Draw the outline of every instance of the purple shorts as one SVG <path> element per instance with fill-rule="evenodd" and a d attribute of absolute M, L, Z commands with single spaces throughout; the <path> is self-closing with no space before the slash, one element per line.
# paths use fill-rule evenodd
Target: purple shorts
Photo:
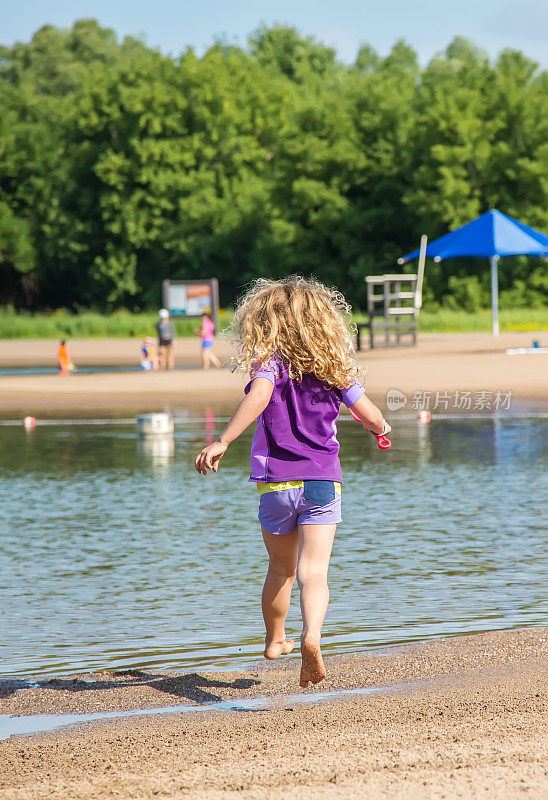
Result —
<path fill-rule="evenodd" d="M 328 525 L 337 524 L 342 521 L 341 510 L 341 484 L 333 481 L 304 480 L 273 484 L 257 484 L 260 494 L 259 512 L 258 517 L 261 524 L 271 534 L 282 535 L 290 533 L 300 524 L 319 524 Z"/>

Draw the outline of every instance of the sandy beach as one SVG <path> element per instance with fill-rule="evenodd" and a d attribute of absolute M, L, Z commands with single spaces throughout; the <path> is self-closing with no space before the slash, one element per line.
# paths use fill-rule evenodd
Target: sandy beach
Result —
<path fill-rule="evenodd" d="M 457 637 L 327 659 L 328 677 L 319 691 L 331 692 L 354 687 L 384 687 L 384 692 L 300 705 L 297 698 L 318 692 L 298 689 L 298 658 L 252 667 L 247 672 L 186 674 L 141 672 L 70 676 L 15 691 L 23 682 L 3 681 L 0 710 L 7 715 L 147 708 L 214 702 L 222 698 L 277 697 L 269 710 L 254 711 L 238 710 L 128 718 L 76 726 L 54 733 L 8 739 L 0 744 L 0 794 L 6 800 L 140 798 L 280 798 L 480 798 L 545 798 L 548 791 L 548 629 L 528 629 Z"/>
<path fill-rule="evenodd" d="M 430 392 L 434 403 L 436 392 L 451 394 L 449 412 L 456 392 L 512 392 L 512 406 L 516 409 L 545 407 L 548 400 L 548 354 L 510 356 L 505 354 L 506 348 L 529 346 L 534 338 L 543 341 L 542 332 L 503 333 L 497 340 L 489 334 L 422 334 L 416 348 L 399 347 L 361 351 L 358 358 L 367 370 L 366 385 L 371 398 L 382 406 L 388 389 L 398 389 L 409 397 L 408 410 L 414 392 Z M 4 417 L 77 415 L 90 416 L 185 408 L 189 405 L 233 403 L 241 397 L 245 377 L 225 369 L 205 372 L 199 368 L 199 342 L 193 339 L 181 339 L 176 342 L 177 363 L 187 368 L 172 372 L 152 373 L 135 372 L 92 374 L 75 374 L 64 378 L 54 375 L 0 376 L 0 412 Z M 71 355 L 77 366 L 137 365 L 139 342 L 133 339 L 71 341 Z M 16 340 L 0 343 L 0 367 L 51 366 L 55 364 L 56 341 L 51 340 Z M 220 339 L 215 347 L 220 357 L 226 359 L 230 351 L 228 344 Z"/>

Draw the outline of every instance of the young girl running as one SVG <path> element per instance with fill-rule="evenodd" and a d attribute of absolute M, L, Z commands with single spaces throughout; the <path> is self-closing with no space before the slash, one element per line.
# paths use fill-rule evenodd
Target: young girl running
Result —
<path fill-rule="evenodd" d="M 260 279 L 253 284 L 241 301 L 234 318 L 237 352 L 233 362 L 251 374 L 244 398 L 218 440 L 203 449 L 194 461 L 198 473 L 216 472 L 229 445 L 256 419 L 258 424 L 251 446 L 251 481 L 256 482 L 259 493 L 259 521 L 270 560 L 262 594 L 262 608 L 266 631 L 264 656 L 269 660 L 293 651 L 294 641 L 286 638 L 285 623 L 295 576 L 299 585 L 302 620 L 300 686 L 319 683 L 326 675 L 320 647 L 321 631 L 329 600 L 327 578 L 329 562 L 337 524 L 341 521 L 341 472 L 336 423 L 342 402 L 377 436 L 391 431 L 377 407 L 365 396 L 363 388 L 356 378 L 360 368 L 352 358 L 353 348 L 347 322 L 350 309 L 341 294 L 320 284 L 297 276 L 278 281 Z"/>

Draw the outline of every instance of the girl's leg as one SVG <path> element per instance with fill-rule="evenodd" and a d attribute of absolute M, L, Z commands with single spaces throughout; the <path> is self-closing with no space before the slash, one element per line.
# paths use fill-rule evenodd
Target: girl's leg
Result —
<path fill-rule="evenodd" d="M 210 359 L 213 364 L 216 368 L 220 368 L 221 367 L 221 363 L 217 356 L 211 351 L 210 352 Z"/>
<path fill-rule="evenodd" d="M 175 363 L 174 349 L 174 345 L 170 344 L 167 349 L 167 369 L 171 370 L 174 369 Z"/>
<path fill-rule="evenodd" d="M 209 352 L 206 348 L 202 348 L 201 352 L 202 356 L 202 362 L 204 371 L 205 370 L 210 368 L 209 353 Z"/>
<path fill-rule="evenodd" d="M 309 681 L 315 684 L 324 679 L 326 673 L 320 648 L 321 631 L 329 600 L 329 592 L 327 577 L 330 557 L 336 529 L 336 525 L 302 524 L 298 530 L 298 556 L 297 579 L 301 594 L 301 609 L 303 624 L 303 630 L 301 638 L 301 651 L 302 661 L 300 683 L 301 687 L 307 687 Z"/>
<path fill-rule="evenodd" d="M 264 656 L 268 659 L 276 659 L 279 655 L 290 653 L 294 647 L 294 641 L 286 639 L 285 628 L 285 623 L 290 603 L 291 591 L 296 574 L 298 542 L 297 529 L 286 535 L 275 535 L 268 532 L 261 526 L 264 542 L 269 555 L 269 564 L 262 594 L 262 608 L 266 631 Z"/>

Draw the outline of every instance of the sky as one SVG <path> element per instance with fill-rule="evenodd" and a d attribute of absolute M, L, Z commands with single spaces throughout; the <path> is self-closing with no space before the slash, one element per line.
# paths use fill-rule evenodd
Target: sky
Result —
<path fill-rule="evenodd" d="M 493 57 L 504 48 L 519 49 L 544 67 L 548 67 L 548 0 L 277 0 L 273 3 L 260 0 L 121 0 L 0 0 L 0 44 L 11 45 L 17 41 L 28 41 L 36 30 L 46 24 L 69 28 L 78 18 L 95 17 L 103 27 L 113 28 L 122 39 L 124 35 L 140 36 L 150 47 L 158 47 L 162 52 L 177 55 L 190 44 L 199 55 L 219 37 L 242 46 L 246 45 L 248 35 L 261 24 L 288 24 L 336 49 L 339 58 L 348 64 L 354 60 L 360 44 L 369 43 L 382 55 L 386 55 L 396 40 L 403 38 L 417 50 L 422 65 L 458 35 L 471 39 Z"/>

